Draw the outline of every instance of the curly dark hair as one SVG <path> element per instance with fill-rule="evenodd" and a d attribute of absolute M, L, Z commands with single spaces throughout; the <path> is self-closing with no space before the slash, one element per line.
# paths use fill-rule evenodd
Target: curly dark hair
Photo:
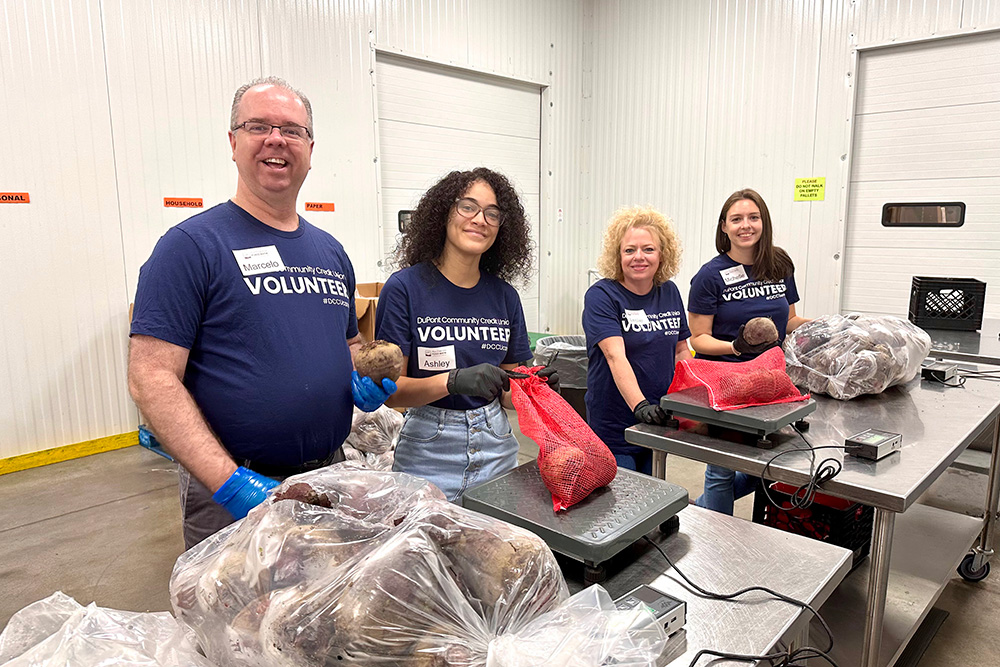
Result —
<path fill-rule="evenodd" d="M 439 258 L 444 248 L 449 216 L 456 199 L 463 197 L 475 181 L 484 181 L 492 188 L 503 215 L 503 220 L 493 244 L 480 258 L 479 269 L 510 283 L 527 283 L 531 275 L 533 242 L 531 242 L 529 222 L 516 191 L 504 175 L 483 167 L 467 171 L 452 171 L 425 192 L 412 215 L 410 222 L 396 249 L 396 263 L 401 269 L 424 262 L 433 262 Z"/>

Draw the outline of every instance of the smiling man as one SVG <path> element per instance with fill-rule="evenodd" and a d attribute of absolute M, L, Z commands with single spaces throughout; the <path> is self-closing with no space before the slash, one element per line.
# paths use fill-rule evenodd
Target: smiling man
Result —
<path fill-rule="evenodd" d="M 130 393 L 158 439 L 179 463 L 180 498 L 187 549 L 246 513 L 264 499 L 277 480 L 343 459 L 341 446 L 351 427 L 352 403 L 373 411 L 396 387 L 370 388 L 366 395 L 352 394 L 352 352 L 360 342 L 352 296 L 355 290 L 354 270 L 340 242 L 296 214 L 297 195 L 309 170 L 314 143 L 312 109 L 307 98 L 283 80 L 271 77 L 239 87 L 233 101 L 229 140 L 238 173 L 237 193 L 229 200 L 168 229 L 140 271 L 131 330 L 128 377 Z"/>

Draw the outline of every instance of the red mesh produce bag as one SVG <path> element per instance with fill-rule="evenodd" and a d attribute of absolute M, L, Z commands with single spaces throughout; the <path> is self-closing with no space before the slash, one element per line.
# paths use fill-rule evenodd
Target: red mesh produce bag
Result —
<path fill-rule="evenodd" d="M 785 370 L 785 357 L 782 348 L 775 346 L 751 361 L 736 363 L 698 359 L 685 359 L 676 365 L 673 381 L 668 389 L 668 394 L 694 387 L 701 387 L 707 390 L 709 404 L 714 410 L 723 411 L 770 404 L 800 401 L 808 399 L 809 395 L 801 395 L 788 376 Z"/>
<path fill-rule="evenodd" d="M 511 378 L 511 397 L 517 413 L 521 431 L 539 445 L 538 463 L 542 478 L 552 495 L 554 512 L 565 509 L 583 500 L 594 490 L 610 483 L 616 476 L 617 464 L 613 454 L 571 406 L 542 379 L 534 375 L 542 366 L 532 368 L 518 367 L 515 371 L 530 374 L 526 379 Z"/>

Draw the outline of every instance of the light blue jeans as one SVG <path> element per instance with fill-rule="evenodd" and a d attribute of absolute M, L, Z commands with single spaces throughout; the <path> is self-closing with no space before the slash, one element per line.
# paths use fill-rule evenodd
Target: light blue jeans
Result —
<path fill-rule="evenodd" d="M 395 452 L 393 470 L 409 473 L 426 479 L 439 487 L 450 501 L 455 501 L 470 487 L 509 471 L 517 465 L 518 442 L 513 434 L 505 413 L 497 399 L 484 407 L 466 411 L 445 409 L 428 406 L 413 407 L 407 411 Z"/>
<path fill-rule="evenodd" d="M 697 506 L 723 513 L 733 516 L 734 508 L 734 501 L 752 493 L 756 489 L 759 479 L 742 472 L 736 472 L 723 467 L 708 464 L 705 475 L 704 493 L 694 501 Z"/>

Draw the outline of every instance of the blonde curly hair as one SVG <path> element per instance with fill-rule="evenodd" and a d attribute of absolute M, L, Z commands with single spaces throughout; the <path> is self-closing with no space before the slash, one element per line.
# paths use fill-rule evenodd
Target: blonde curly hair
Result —
<path fill-rule="evenodd" d="M 599 272 L 605 277 L 621 282 L 624 277 L 621 261 L 621 241 L 628 231 L 635 228 L 644 228 L 649 230 L 653 237 L 659 241 L 660 251 L 660 264 L 654 277 L 654 285 L 660 285 L 677 275 L 680 265 L 682 250 L 679 238 L 670 219 L 651 207 L 624 207 L 615 212 L 608 224 L 604 234 L 601 253 L 597 265 Z"/>

